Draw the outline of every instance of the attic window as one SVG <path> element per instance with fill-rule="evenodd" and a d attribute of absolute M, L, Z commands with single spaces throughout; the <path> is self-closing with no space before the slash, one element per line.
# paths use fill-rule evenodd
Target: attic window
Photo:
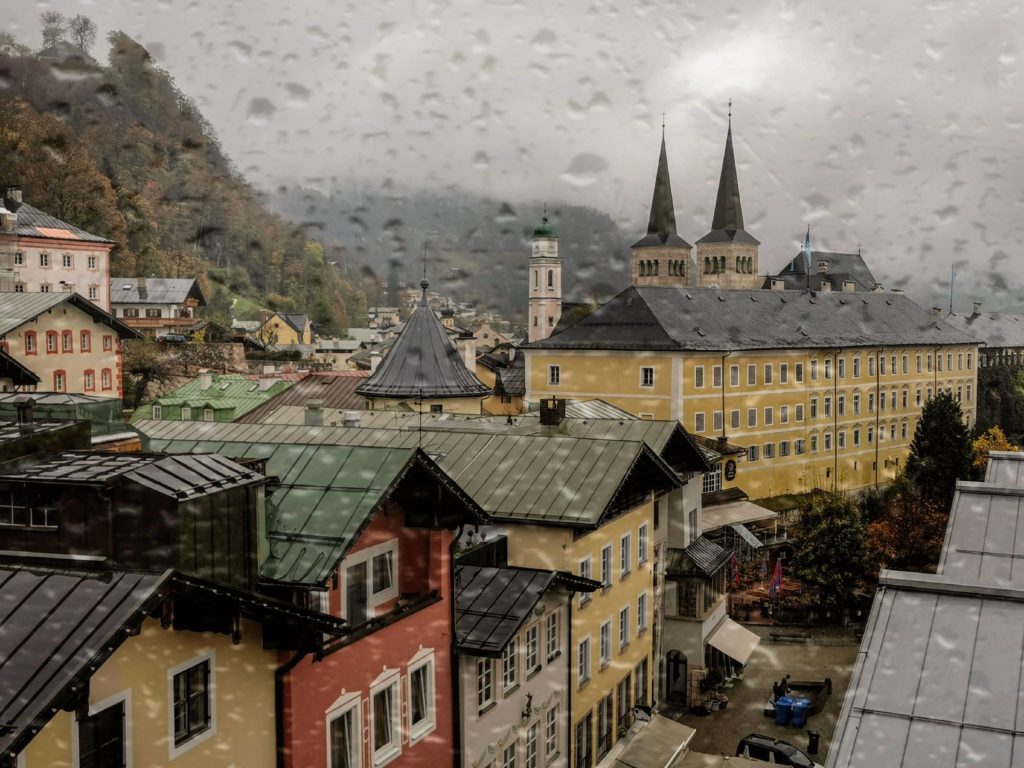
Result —
<path fill-rule="evenodd" d="M 127 283 L 123 285 L 123 289 L 126 290 L 130 290 L 134 288 L 134 284 Z"/>

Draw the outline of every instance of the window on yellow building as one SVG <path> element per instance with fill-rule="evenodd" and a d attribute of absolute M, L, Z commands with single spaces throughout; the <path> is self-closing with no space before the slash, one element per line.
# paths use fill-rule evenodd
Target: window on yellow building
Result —
<path fill-rule="evenodd" d="M 966 400 L 969 404 L 972 399 L 972 387 L 969 382 L 966 386 Z"/>
<path fill-rule="evenodd" d="M 846 432 L 841 430 L 838 434 L 838 448 L 841 450 L 845 449 L 846 445 Z"/>
<path fill-rule="evenodd" d="M 769 385 L 773 383 L 773 367 L 771 363 L 769 363 L 764 365 L 764 384 Z"/>
<path fill-rule="evenodd" d="M 730 365 L 730 386 L 735 387 L 739 386 L 739 365 Z"/>
<path fill-rule="evenodd" d="M 784 384 L 788 382 L 788 376 L 789 368 L 787 363 L 781 363 L 780 366 L 779 375 L 780 383 Z"/>
<path fill-rule="evenodd" d="M 839 357 L 837 364 L 837 377 L 841 379 L 845 378 L 845 358 Z"/>
<path fill-rule="evenodd" d="M 696 366 L 694 370 L 694 386 L 699 389 L 704 388 L 704 366 Z"/>
<path fill-rule="evenodd" d="M 803 404 L 797 404 L 795 407 L 795 413 L 794 417 L 795 421 L 800 422 L 804 421 L 804 408 Z"/>
<path fill-rule="evenodd" d="M 837 406 L 838 416 L 842 417 L 845 416 L 845 395 L 838 395 L 837 400 Z"/>
<path fill-rule="evenodd" d="M 798 455 L 805 453 L 805 440 L 801 438 L 794 441 L 794 453 Z"/>
<path fill-rule="evenodd" d="M 632 561 L 632 538 L 630 532 L 621 537 L 620 542 L 620 578 L 625 578 L 631 573 Z"/>
<path fill-rule="evenodd" d="M 774 458 L 775 454 L 775 447 L 774 443 L 765 443 L 763 446 L 763 457 L 766 459 L 770 459 Z"/>
<path fill-rule="evenodd" d="M 757 408 L 748 408 L 747 421 L 748 427 L 757 427 Z"/>
<path fill-rule="evenodd" d="M 592 567 L 591 557 L 589 555 L 579 560 L 579 574 L 582 578 L 591 579 Z M 579 597 L 579 605 L 581 608 L 591 602 L 592 596 L 590 592 L 580 592 Z"/>
<path fill-rule="evenodd" d="M 716 388 L 720 388 L 722 385 L 722 367 L 718 365 L 713 366 L 713 386 Z"/>
<path fill-rule="evenodd" d="M 740 428 L 740 410 L 732 410 L 730 413 L 730 428 L 735 430 Z"/>
<path fill-rule="evenodd" d="M 818 450 L 818 437 L 816 433 L 812 433 L 810 436 L 810 449 L 812 453 L 816 453 Z"/>
<path fill-rule="evenodd" d="M 653 387 L 655 380 L 655 369 L 652 367 L 641 367 L 641 387 Z"/>
<path fill-rule="evenodd" d="M 601 575 L 601 582 L 604 589 L 610 588 L 612 581 L 612 546 L 609 544 L 602 547 L 600 555 Z"/>
<path fill-rule="evenodd" d="M 860 413 L 861 398 L 860 393 L 854 393 L 852 396 L 852 407 L 854 415 L 859 415 Z"/>
<path fill-rule="evenodd" d="M 747 369 L 747 378 L 748 386 L 752 386 L 756 385 L 756 365 L 752 364 L 748 364 Z"/>
<path fill-rule="evenodd" d="M 824 434 L 824 450 L 828 451 L 832 450 L 832 435 L 829 431 Z"/>
<path fill-rule="evenodd" d="M 825 417 L 828 418 L 832 416 L 832 400 L 831 396 L 825 395 L 823 402 L 823 412 Z"/>
<path fill-rule="evenodd" d="M 787 405 L 783 405 L 779 407 L 780 424 L 787 424 L 789 420 L 789 409 Z"/>
<path fill-rule="evenodd" d="M 875 409 L 875 394 L 872 392 L 868 394 L 868 413 L 874 413 Z"/>
<path fill-rule="evenodd" d="M 803 383 L 803 374 L 804 368 L 802 363 L 795 363 L 795 379 L 797 383 Z"/>
<path fill-rule="evenodd" d="M 919 352 L 915 357 L 916 361 L 916 372 L 921 374 L 922 370 L 922 356 Z"/>
<path fill-rule="evenodd" d="M 973 358 L 972 353 L 967 353 L 967 369 L 970 370 L 972 369 L 972 360 Z"/>
<path fill-rule="evenodd" d="M 927 362 L 927 372 L 933 372 L 933 362 L 932 355 L 929 353 L 926 358 Z"/>
<path fill-rule="evenodd" d="M 817 359 L 812 359 L 810 362 L 810 378 L 812 381 L 817 380 L 817 373 L 818 363 Z"/>
<path fill-rule="evenodd" d="M 705 414 L 702 412 L 695 414 L 694 429 L 695 433 L 703 433 L 705 430 Z"/>
<path fill-rule="evenodd" d="M 909 359 L 907 354 L 902 354 L 902 373 L 905 374 L 909 373 Z"/>
<path fill-rule="evenodd" d="M 952 364 L 953 356 L 951 352 L 947 354 L 946 358 L 947 366 L 946 365 L 947 371 L 952 371 Z"/>
<path fill-rule="evenodd" d="M 897 356 L 894 354 L 892 354 L 890 360 L 890 371 L 891 375 L 897 375 L 898 371 L 897 370 Z"/>
<path fill-rule="evenodd" d="M 548 365 L 548 385 L 555 386 L 560 384 L 560 365 Z"/>
<path fill-rule="evenodd" d="M 854 378 L 860 378 L 860 364 L 861 360 L 859 355 L 852 357 L 852 370 Z"/>
<path fill-rule="evenodd" d="M 717 410 L 713 412 L 713 429 L 718 435 L 723 429 L 723 415 L 722 411 Z"/>
<path fill-rule="evenodd" d="M 876 359 L 875 355 L 870 355 L 868 358 L 868 376 L 875 376 L 876 364 Z"/>
<path fill-rule="evenodd" d="M 779 457 L 785 457 L 790 455 L 790 445 L 789 441 L 780 441 L 779 446 Z"/>
<path fill-rule="evenodd" d="M 832 359 L 827 357 L 824 361 L 824 378 L 829 381 L 832 377 Z"/>
<path fill-rule="evenodd" d="M 852 431 L 852 441 L 854 446 L 860 446 L 860 441 L 861 431 L 859 427 L 855 427 Z"/>
<path fill-rule="evenodd" d="M 763 416 L 763 422 L 765 426 L 773 425 L 773 419 L 774 415 L 772 406 L 764 407 Z"/>
<path fill-rule="evenodd" d="M 818 417 L 818 398 L 813 396 L 810 400 L 810 419 L 813 420 Z"/>
<path fill-rule="evenodd" d="M 759 457 L 759 446 L 753 445 L 748 447 L 747 452 L 747 460 L 750 462 L 754 462 L 758 461 Z"/>

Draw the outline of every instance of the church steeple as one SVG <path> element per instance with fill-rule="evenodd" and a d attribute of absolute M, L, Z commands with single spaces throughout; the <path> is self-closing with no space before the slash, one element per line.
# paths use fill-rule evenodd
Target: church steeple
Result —
<path fill-rule="evenodd" d="M 744 226 L 739 186 L 734 154 L 730 119 L 727 136 L 712 226 L 712 230 L 743 230 Z"/>
<path fill-rule="evenodd" d="M 663 123 L 659 158 L 651 204 L 647 234 L 631 246 L 632 285 L 689 286 L 691 245 L 677 234 L 677 229 L 667 156 L 665 133 Z"/>
<path fill-rule="evenodd" d="M 731 103 L 730 99 L 727 134 L 712 222 L 711 231 L 697 241 L 697 287 L 715 287 L 725 289 L 750 289 L 759 287 L 758 272 L 758 241 L 744 229 L 744 224 L 731 126 Z"/>
<path fill-rule="evenodd" d="M 660 152 L 650 212 L 647 235 L 661 235 L 663 243 L 668 236 L 677 234 L 670 177 L 668 166 L 665 136 L 663 131 Z"/>

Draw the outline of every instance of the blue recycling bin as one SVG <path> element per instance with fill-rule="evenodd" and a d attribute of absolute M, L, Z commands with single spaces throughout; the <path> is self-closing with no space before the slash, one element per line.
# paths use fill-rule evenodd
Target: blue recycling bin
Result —
<path fill-rule="evenodd" d="M 791 710 L 793 702 L 792 698 L 788 696 L 781 696 L 775 702 L 775 721 L 776 725 L 783 726 L 789 722 L 791 714 Z"/>
<path fill-rule="evenodd" d="M 803 727 L 806 723 L 811 702 L 806 698 L 794 698 L 791 705 L 791 724 L 796 727 Z"/>

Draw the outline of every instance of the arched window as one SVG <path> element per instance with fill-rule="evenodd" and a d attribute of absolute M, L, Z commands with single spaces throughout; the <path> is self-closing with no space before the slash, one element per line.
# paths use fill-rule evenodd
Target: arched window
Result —
<path fill-rule="evenodd" d="M 658 276 L 659 272 L 660 260 L 655 260 L 654 263 L 654 274 Z"/>
<path fill-rule="evenodd" d="M 641 260 L 638 263 L 638 276 L 642 277 L 645 276 L 645 262 Z"/>
<path fill-rule="evenodd" d="M 735 272 L 740 273 L 744 271 L 744 266 L 742 257 L 736 257 L 736 263 Z"/>
<path fill-rule="evenodd" d="M 554 271 L 551 269 L 549 269 L 547 275 L 547 284 L 548 288 L 554 288 Z"/>
<path fill-rule="evenodd" d="M 539 272 L 538 270 L 534 270 L 534 286 L 535 288 L 539 288 Z"/>
<path fill-rule="evenodd" d="M 705 256 L 704 265 L 704 272 L 708 274 L 711 270 L 711 263 L 709 258 Z"/>

